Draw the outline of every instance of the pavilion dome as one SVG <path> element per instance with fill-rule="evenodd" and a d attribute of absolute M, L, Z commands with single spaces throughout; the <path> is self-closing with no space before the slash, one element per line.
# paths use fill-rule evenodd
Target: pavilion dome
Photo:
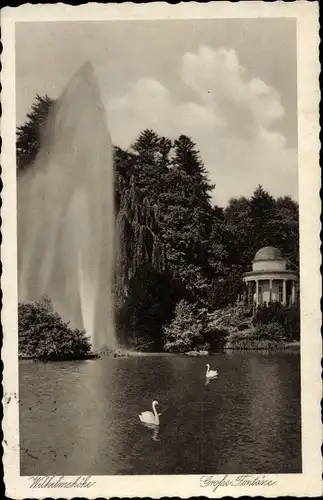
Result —
<path fill-rule="evenodd" d="M 281 251 L 277 248 L 270 246 L 266 246 L 257 251 L 254 258 L 253 262 L 261 261 L 278 260 L 284 260 Z"/>

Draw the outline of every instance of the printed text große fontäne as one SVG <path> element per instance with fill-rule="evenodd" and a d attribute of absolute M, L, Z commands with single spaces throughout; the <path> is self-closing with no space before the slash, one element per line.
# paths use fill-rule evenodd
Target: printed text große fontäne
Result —
<path fill-rule="evenodd" d="M 273 486 L 278 482 L 267 479 L 265 475 L 257 476 L 255 477 L 249 474 L 240 475 L 233 479 L 228 479 L 228 474 L 219 479 L 211 475 L 205 475 L 200 478 L 200 487 L 208 487 L 212 488 L 214 493 L 219 487 L 269 487 Z"/>

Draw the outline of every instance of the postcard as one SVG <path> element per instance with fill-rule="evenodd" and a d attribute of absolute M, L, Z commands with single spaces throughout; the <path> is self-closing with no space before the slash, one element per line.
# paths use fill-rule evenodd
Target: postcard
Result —
<path fill-rule="evenodd" d="M 239 2 L 122 4 L 28 5 L 2 9 L 2 214 L 2 257 L 4 397 L 4 479 L 8 498 L 182 497 L 299 496 L 321 496 L 321 334 L 319 112 L 318 4 L 313 2 Z"/>

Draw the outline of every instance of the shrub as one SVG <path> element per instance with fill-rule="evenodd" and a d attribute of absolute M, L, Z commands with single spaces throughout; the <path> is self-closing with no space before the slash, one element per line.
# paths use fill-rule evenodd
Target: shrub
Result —
<path fill-rule="evenodd" d="M 228 308 L 218 310 L 208 315 L 208 326 L 206 331 L 204 334 L 205 339 L 211 344 L 211 349 L 214 350 L 224 348 L 231 337 L 231 336 L 240 330 L 243 331 L 249 331 L 251 327 L 251 318 L 248 317 L 249 312 L 244 305 L 240 304 L 233 307 L 226 307 Z"/>
<path fill-rule="evenodd" d="M 279 322 L 280 324 L 284 324 L 284 306 L 278 302 L 273 302 L 268 304 L 264 303 L 259 305 L 254 316 L 253 321 L 253 325 L 262 324 L 266 324 L 275 322 Z"/>
<path fill-rule="evenodd" d="M 206 314 L 205 310 L 200 311 L 193 305 L 183 299 L 177 303 L 175 310 L 175 315 L 169 325 L 163 327 L 164 343 L 164 350 L 168 352 L 184 352 L 193 350 L 204 344 L 203 332 L 206 322 Z"/>
<path fill-rule="evenodd" d="M 213 351 L 214 350 L 223 348 L 225 346 L 227 338 L 229 334 L 228 330 L 226 329 L 209 326 L 206 330 L 203 335 L 205 340 L 208 344 L 210 346 L 209 349 Z"/>
<path fill-rule="evenodd" d="M 210 314 L 209 313 L 209 318 L 210 324 L 220 329 L 225 328 L 235 328 L 239 327 L 243 323 L 248 324 L 249 310 L 244 306 L 239 304 L 239 305 L 227 307 L 227 308 L 217 310 Z"/>
<path fill-rule="evenodd" d="M 286 339 L 291 340 L 299 340 L 300 336 L 300 310 L 299 303 L 297 303 L 292 306 L 284 306 L 276 301 L 268 304 L 263 304 L 258 307 L 253 320 L 253 325 L 265 325 L 273 323 L 279 323 L 285 330 Z"/>
<path fill-rule="evenodd" d="M 260 339 L 252 337 L 247 337 L 243 338 L 232 338 L 227 342 L 226 347 L 231 349 L 252 350 L 268 350 L 281 349 L 284 347 L 284 343 L 280 341 L 267 339 Z"/>
<path fill-rule="evenodd" d="M 286 333 L 289 339 L 297 341 L 300 340 L 300 308 L 299 303 L 297 303 L 290 307 L 286 309 L 286 316 L 285 327 Z"/>
<path fill-rule="evenodd" d="M 259 340 L 263 339 L 264 340 L 269 340 L 273 341 L 282 342 L 286 341 L 286 333 L 284 328 L 281 324 L 277 322 L 266 324 L 261 325 L 261 324 L 257 325 L 255 332 L 254 337 Z"/>
<path fill-rule="evenodd" d="M 278 322 L 264 325 L 258 324 L 253 333 L 238 330 L 229 334 L 226 343 L 226 348 L 239 349 L 267 350 L 280 349 L 285 345 L 286 336 L 284 328 Z"/>
<path fill-rule="evenodd" d="M 53 309 L 50 299 L 44 297 L 41 301 L 30 303 L 20 303 L 18 306 L 18 339 L 19 355 L 44 360 L 71 359 L 78 359 L 83 358 L 90 354 L 91 350 L 91 345 L 84 331 L 77 329 L 71 329 Z"/>

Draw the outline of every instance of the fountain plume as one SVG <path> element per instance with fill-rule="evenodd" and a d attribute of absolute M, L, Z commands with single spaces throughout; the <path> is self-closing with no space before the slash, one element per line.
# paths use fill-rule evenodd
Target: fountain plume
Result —
<path fill-rule="evenodd" d="M 105 346 L 112 348 L 116 346 L 112 289 L 114 257 L 114 188 L 112 146 L 106 123 L 106 111 L 101 101 L 99 88 L 91 63 L 87 62 L 72 78 L 51 111 L 43 135 L 40 150 L 34 163 L 18 180 L 18 279 L 19 301 L 36 301 L 46 294 L 51 299 L 55 310 L 74 328 L 85 329 L 92 340 L 93 349 L 98 350 Z"/>

